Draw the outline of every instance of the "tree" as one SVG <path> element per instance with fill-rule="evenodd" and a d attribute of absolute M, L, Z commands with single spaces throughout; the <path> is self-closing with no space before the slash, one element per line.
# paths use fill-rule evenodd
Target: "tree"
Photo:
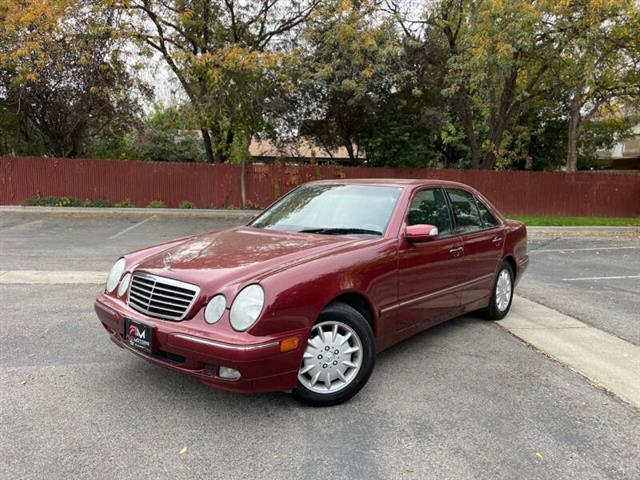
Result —
<path fill-rule="evenodd" d="M 300 112 L 305 119 L 302 123 L 302 133 L 314 136 L 317 142 L 328 150 L 340 146 L 345 147 L 352 161 L 356 161 L 360 156 L 358 149 L 365 141 L 366 132 L 370 120 L 374 119 L 384 99 L 410 74 L 398 60 L 402 49 L 391 21 L 376 18 L 376 2 L 368 0 L 339 0 L 327 2 L 308 20 L 303 36 L 303 52 L 301 85 L 302 91 Z"/>
<path fill-rule="evenodd" d="M 505 135 L 530 101 L 543 92 L 544 81 L 552 63 L 555 59 L 554 53 L 563 49 L 566 39 L 559 37 L 545 21 L 548 2 L 532 2 L 524 0 L 502 1 L 486 1 L 446 0 L 439 3 L 439 7 L 427 16 L 427 31 L 438 31 L 448 49 L 446 91 L 464 128 L 470 152 L 472 168 L 492 169 L 505 154 Z"/>
<path fill-rule="evenodd" d="M 107 7 L 117 6 L 129 14 L 127 23 L 120 26 L 121 32 L 160 55 L 179 81 L 191 104 L 195 123 L 201 131 L 208 160 L 220 162 L 228 158 L 237 125 L 233 121 L 235 114 L 213 104 L 212 99 L 223 99 L 222 105 L 233 107 L 245 95 L 238 87 L 230 91 L 211 89 L 221 82 L 217 75 L 228 70 L 238 73 L 248 70 L 249 63 L 256 61 L 260 70 L 273 61 L 275 55 L 286 50 L 293 31 L 300 27 L 322 0 L 263 0 L 252 2 L 233 0 L 166 0 L 104 0 Z M 268 97 L 257 98 L 254 90 L 251 102 L 257 115 L 261 115 L 270 102 Z M 222 62 L 231 61 L 229 68 Z"/>
<path fill-rule="evenodd" d="M 618 125 L 625 129 L 625 106 L 633 104 L 640 94 L 640 11 L 637 4 L 630 0 L 611 0 L 607 2 L 584 0 L 569 8 L 563 3 L 557 4 L 555 21 L 558 27 L 579 32 L 560 55 L 560 61 L 554 79 L 560 88 L 564 89 L 569 97 L 568 114 L 566 171 L 577 171 L 579 148 L 582 136 L 589 121 L 596 117 L 598 122 L 610 126 Z M 609 131 L 606 127 L 599 131 Z"/>
<path fill-rule="evenodd" d="M 227 160 L 241 165 L 241 181 L 242 207 L 246 206 L 245 181 L 245 168 L 249 158 L 249 148 L 252 138 L 261 135 L 274 136 L 273 125 L 269 118 L 271 114 L 278 110 L 277 99 L 280 92 L 290 88 L 287 70 L 288 57 L 278 52 L 265 52 L 253 51 L 236 45 L 232 45 L 207 54 L 199 56 L 190 68 L 194 74 L 204 79 L 203 84 L 208 94 L 201 102 L 197 110 L 220 134 L 221 144 L 215 144 L 218 150 L 224 153 Z"/>
<path fill-rule="evenodd" d="M 544 111 L 557 111 L 551 107 L 559 96 L 572 99 L 563 113 L 569 121 L 566 143 L 573 170 L 577 156 L 577 140 L 581 133 L 580 124 L 597 113 L 602 116 L 602 106 L 629 100 L 638 93 L 637 54 L 632 53 L 638 42 L 637 5 L 631 0 L 613 0 L 609 1 L 583 0 L 569 2 L 514 0 L 441 0 L 427 10 L 423 19 L 410 18 L 401 8 L 401 3 L 387 0 L 387 10 L 393 14 L 406 36 L 423 42 L 424 48 L 438 51 L 444 48 L 449 52 L 445 57 L 433 56 L 444 73 L 443 91 L 452 110 L 464 130 L 472 168 L 508 167 L 512 162 L 520 163 L 517 156 L 530 149 L 526 144 L 535 140 L 537 133 L 518 123 L 525 118 L 536 118 L 527 111 L 542 105 Z M 546 129 L 543 119 L 537 129 Z"/>
<path fill-rule="evenodd" d="M 89 153 L 92 158 L 122 158 L 132 160 L 165 161 L 172 162 L 206 162 L 206 157 L 203 145 L 198 135 L 191 128 L 191 123 L 183 105 L 166 106 L 156 103 L 140 124 L 125 132 L 117 130 L 106 129 L 101 135 L 95 137 L 89 145 Z"/>
<path fill-rule="evenodd" d="M 41 145 L 41 151 L 49 155 L 71 157 L 84 154 L 88 139 L 106 127 L 127 129 L 135 119 L 140 108 L 132 92 L 143 92 L 141 86 L 130 74 L 120 56 L 113 39 L 106 28 L 113 22 L 113 12 L 95 12 L 92 2 L 85 0 L 63 0 L 52 2 L 2 0 L 6 15 L 0 33 L 0 83 L 6 107 L 15 115 L 22 135 L 28 143 Z"/>

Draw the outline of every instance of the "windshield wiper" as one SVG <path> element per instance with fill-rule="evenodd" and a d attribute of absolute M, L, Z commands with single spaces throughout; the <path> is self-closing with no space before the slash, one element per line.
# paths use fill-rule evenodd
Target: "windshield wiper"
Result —
<path fill-rule="evenodd" d="M 341 235 L 358 234 L 377 235 L 381 236 L 383 233 L 375 230 L 362 229 L 358 228 L 316 228 L 312 229 L 304 229 L 299 231 L 299 233 L 312 233 L 332 235 Z"/>

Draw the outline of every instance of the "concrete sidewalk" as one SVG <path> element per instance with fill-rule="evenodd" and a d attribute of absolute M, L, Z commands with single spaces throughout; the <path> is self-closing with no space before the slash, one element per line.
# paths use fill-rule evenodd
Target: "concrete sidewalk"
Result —
<path fill-rule="evenodd" d="M 251 218 L 260 213 L 260 210 L 226 209 L 183 209 L 161 208 L 113 208 L 83 207 L 49 207 L 27 206 L 0 206 L 0 214 L 6 213 L 41 214 L 50 214 L 70 216 L 96 216 L 100 215 L 113 216 L 144 215 L 148 216 L 152 215 L 159 216 L 180 216 L 196 218 L 200 217 L 209 218 L 236 218 L 240 219 Z"/>
<path fill-rule="evenodd" d="M 608 333 L 588 325 L 580 321 L 522 297 L 516 296 L 511 311 L 507 317 L 497 323 L 512 334 L 543 353 L 565 365 L 589 379 L 594 386 L 601 388 L 617 396 L 637 409 L 640 409 L 640 347 Z"/>

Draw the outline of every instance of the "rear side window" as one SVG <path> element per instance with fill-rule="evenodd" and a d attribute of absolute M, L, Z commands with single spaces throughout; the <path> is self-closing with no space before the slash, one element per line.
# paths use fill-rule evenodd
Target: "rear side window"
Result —
<path fill-rule="evenodd" d="M 451 202 L 458 229 L 462 233 L 478 231 L 484 228 L 474 197 L 471 193 L 462 190 L 446 189 Z"/>
<path fill-rule="evenodd" d="M 484 228 L 490 228 L 498 225 L 498 222 L 494 216 L 488 208 L 476 197 L 476 202 Z"/>
<path fill-rule="evenodd" d="M 449 212 L 444 193 L 442 189 L 428 189 L 417 192 L 410 206 L 408 217 L 408 225 L 413 225 L 422 224 L 437 226 L 440 235 L 451 233 L 453 229 L 452 223 Z"/>

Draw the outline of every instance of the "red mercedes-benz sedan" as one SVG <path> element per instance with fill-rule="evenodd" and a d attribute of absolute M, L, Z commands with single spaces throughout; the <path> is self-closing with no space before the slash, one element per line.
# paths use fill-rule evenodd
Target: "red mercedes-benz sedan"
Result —
<path fill-rule="evenodd" d="M 479 311 L 488 319 L 502 319 L 510 309 L 514 288 L 528 265 L 526 230 L 522 223 L 505 219 L 481 194 L 466 185 L 443 181 L 365 179 L 319 181 L 302 185 L 287 194 L 245 226 L 183 238 L 127 254 L 116 262 L 108 277 L 105 291 L 95 302 L 96 313 L 115 344 L 147 360 L 194 377 L 209 385 L 237 392 L 291 391 L 298 400 L 314 406 L 334 405 L 350 398 L 364 386 L 373 371 L 376 353 L 420 331 L 467 312 Z"/>

